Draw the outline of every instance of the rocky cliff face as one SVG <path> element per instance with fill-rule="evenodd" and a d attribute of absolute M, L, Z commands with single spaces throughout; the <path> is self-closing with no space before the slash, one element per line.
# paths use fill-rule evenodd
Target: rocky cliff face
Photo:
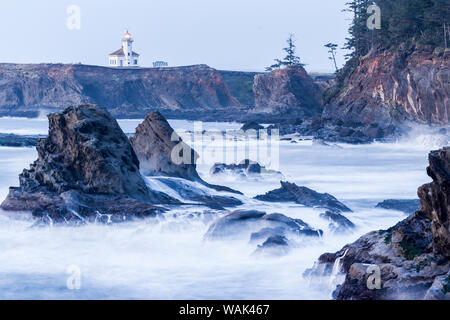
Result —
<path fill-rule="evenodd" d="M 322 114 L 322 107 L 321 90 L 317 84 L 308 75 L 303 68 L 287 68 L 276 70 L 270 73 L 256 75 L 254 81 L 253 89 L 255 97 L 255 106 L 254 113 L 265 114 L 270 118 L 291 119 L 292 116 L 300 118 L 308 118 Z"/>
<path fill-rule="evenodd" d="M 402 54 L 388 51 L 380 52 L 373 51 L 360 61 L 359 65 L 345 81 L 344 87 L 340 90 L 340 94 L 325 106 L 323 118 L 363 124 L 363 125 L 374 124 L 383 129 L 390 125 L 406 120 L 412 120 L 425 123 L 450 124 L 450 56 L 442 53 L 437 54 L 415 51 L 408 54 Z"/>
<path fill-rule="evenodd" d="M 450 263 L 449 206 L 450 148 L 430 152 L 428 173 L 434 182 L 420 187 L 418 193 L 421 200 L 421 209 L 406 219 L 390 229 L 372 232 L 363 236 L 354 243 L 346 246 L 338 252 L 323 254 L 313 268 L 304 274 L 309 277 L 320 276 L 332 276 L 335 271 L 342 271 L 345 275 L 345 282 L 337 288 L 333 296 L 338 299 L 450 299 Z M 380 282 L 377 286 L 377 276 Z"/>
<path fill-rule="evenodd" d="M 130 70 L 83 65 L 39 64 L 34 65 L 0 64 L 0 115 L 31 116 L 37 116 L 40 109 L 55 110 L 71 105 L 77 105 L 85 103 L 104 105 L 115 117 L 133 117 L 142 118 L 149 112 L 160 109 L 166 116 L 191 119 L 216 119 L 218 114 L 237 118 L 242 112 L 241 103 L 230 94 L 229 88 L 218 71 L 204 65 L 170 68 L 146 68 Z"/>
<path fill-rule="evenodd" d="M 51 221 L 72 220 L 91 220 L 99 218 L 104 214 L 111 214 L 118 220 L 124 220 L 124 217 L 153 215 L 159 210 L 151 204 L 158 203 L 179 203 L 167 195 L 149 190 L 139 171 L 139 161 L 128 139 L 115 120 L 105 108 L 92 105 L 83 105 L 76 107 L 70 107 L 61 112 L 49 115 L 49 133 L 47 138 L 39 140 L 37 144 L 38 159 L 19 176 L 20 188 L 11 187 L 9 194 L 1 206 L 3 210 L 24 211 L 32 211 L 34 216 L 45 218 Z"/>

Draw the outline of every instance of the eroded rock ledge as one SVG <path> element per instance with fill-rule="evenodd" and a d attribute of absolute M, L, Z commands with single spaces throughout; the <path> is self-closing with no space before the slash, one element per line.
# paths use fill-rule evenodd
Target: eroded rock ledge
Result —
<path fill-rule="evenodd" d="M 363 236 L 355 242 L 346 246 L 338 252 L 323 254 L 313 268 L 305 272 L 305 277 L 331 276 L 333 268 L 339 270 L 345 274 L 345 282 L 337 288 L 333 296 L 338 299 L 450 299 L 450 204 L 449 200 L 450 170 L 450 148 L 446 147 L 440 150 L 431 152 L 429 156 L 430 165 L 426 171 L 434 181 L 419 188 L 418 193 L 421 203 L 421 209 L 388 230 L 374 231 Z M 369 289 L 368 282 L 373 272 L 368 272 L 369 265 L 379 269 L 381 284 L 380 289 Z"/>

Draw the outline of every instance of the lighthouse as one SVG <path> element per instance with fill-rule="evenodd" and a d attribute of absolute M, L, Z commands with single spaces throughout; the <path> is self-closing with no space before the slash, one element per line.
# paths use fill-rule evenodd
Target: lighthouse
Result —
<path fill-rule="evenodd" d="M 139 54 L 132 50 L 134 40 L 133 39 L 131 34 L 127 30 L 122 39 L 122 48 L 114 52 L 109 55 L 109 67 L 128 68 L 139 67 Z"/>

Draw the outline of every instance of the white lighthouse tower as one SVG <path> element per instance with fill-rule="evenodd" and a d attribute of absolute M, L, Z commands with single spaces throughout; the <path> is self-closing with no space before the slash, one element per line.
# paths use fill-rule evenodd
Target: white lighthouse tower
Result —
<path fill-rule="evenodd" d="M 139 67 L 139 53 L 133 52 L 132 47 L 134 41 L 130 33 L 127 30 L 122 40 L 122 48 L 114 52 L 109 55 L 109 66 L 112 67 L 126 68 L 133 67 Z"/>

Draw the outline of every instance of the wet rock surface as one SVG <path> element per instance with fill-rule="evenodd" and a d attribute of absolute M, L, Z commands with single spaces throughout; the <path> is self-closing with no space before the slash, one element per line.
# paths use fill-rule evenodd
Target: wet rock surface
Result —
<path fill-rule="evenodd" d="M 344 216 L 342 214 L 330 211 L 326 211 L 325 213 L 320 213 L 320 217 L 326 220 L 330 221 L 330 222 L 329 226 L 331 231 L 338 233 L 343 233 L 348 232 L 355 228 L 355 227 L 354 223 Z"/>
<path fill-rule="evenodd" d="M 261 125 L 256 122 L 252 121 L 244 124 L 241 128 L 241 130 L 245 131 L 250 130 L 255 130 L 257 131 L 265 128 Z"/>
<path fill-rule="evenodd" d="M 308 188 L 299 186 L 293 183 L 285 182 L 281 181 L 281 188 L 270 191 L 263 195 L 256 196 L 255 199 L 263 201 L 274 202 L 293 202 L 310 207 L 319 207 L 328 209 L 337 212 L 352 212 L 349 208 L 339 201 L 333 196 L 326 193 L 322 194 Z"/>
<path fill-rule="evenodd" d="M 389 199 L 382 202 L 381 202 L 376 205 L 377 208 L 381 208 L 385 209 L 394 210 L 400 211 L 405 213 L 410 214 L 420 209 L 420 199 L 400 200 L 393 199 Z"/>
<path fill-rule="evenodd" d="M 142 123 L 136 129 L 136 133 L 129 139 L 140 162 L 140 171 L 145 175 L 158 175 L 178 177 L 190 180 L 201 180 L 196 170 L 196 162 L 198 158 L 198 154 L 186 144 L 182 140 L 172 128 L 164 117 L 158 112 L 152 112 L 147 115 Z"/>
<path fill-rule="evenodd" d="M 200 177 L 196 169 L 196 162 L 198 158 L 198 154 L 179 137 L 161 113 L 157 112 L 152 112 L 146 116 L 144 121 L 136 128 L 136 132 L 130 139 L 132 145 L 140 162 L 140 170 L 143 175 L 150 176 L 164 176 L 182 178 L 192 181 L 196 181 L 206 186 L 215 190 L 241 194 L 240 192 L 224 186 L 213 185 L 206 182 Z"/>
<path fill-rule="evenodd" d="M 445 286 L 444 282 L 450 270 L 450 244 L 448 234 L 448 208 L 450 158 L 449 147 L 436 151 L 432 151 L 429 156 L 430 165 L 426 171 L 434 181 L 419 188 L 418 193 L 422 208 L 390 229 L 371 232 L 363 236 L 355 242 L 346 246 L 338 252 L 323 254 L 313 268 L 306 271 L 304 275 L 308 277 L 327 277 L 331 275 L 333 269 L 337 269 L 345 274 L 345 280 L 343 284 L 338 286 L 334 294 L 336 299 L 440 299 L 448 298 L 448 294 L 444 291 L 438 291 Z M 373 281 L 373 272 L 379 272 L 380 285 L 377 289 L 367 283 Z"/>
<path fill-rule="evenodd" d="M 298 239 L 301 237 L 318 238 L 323 235 L 322 230 L 313 228 L 300 219 L 294 219 L 279 213 L 266 214 L 265 212 L 254 210 L 238 210 L 219 218 L 216 222 L 212 223 L 204 237 L 209 240 L 232 239 L 239 239 L 237 238 L 249 239 L 250 243 L 261 244 L 258 248 L 257 252 L 269 247 L 285 246 L 284 241 L 277 241 L 282 239 L 286 239 L 286 245 L 289 239 Z"/>
<path fill-rule="evenodd" d="M 2 209 L 16 211 L 31 210 L 36 217 L 47 217 L 53 221 L 76 220 L 91 220 L 103 213 L 117 213 L 121 218 L 125 217 L 153 215 L 164 210 L 153 206 L 158 203 L 174 204 L 179 202 L 165 194 L 149 190 L 139 171 L 139 161 L 128 139 L 112 116 L 103 107 L 91 105 L 82 105 L 67 108 L 63 111 L 49 115 L 49 134 L 47 138 L 39 140 L 37 144 L 38 159 L 19 176 L 20 187 L 16 188 L 12 187 L 6 199 L 2 204 Z"/>

